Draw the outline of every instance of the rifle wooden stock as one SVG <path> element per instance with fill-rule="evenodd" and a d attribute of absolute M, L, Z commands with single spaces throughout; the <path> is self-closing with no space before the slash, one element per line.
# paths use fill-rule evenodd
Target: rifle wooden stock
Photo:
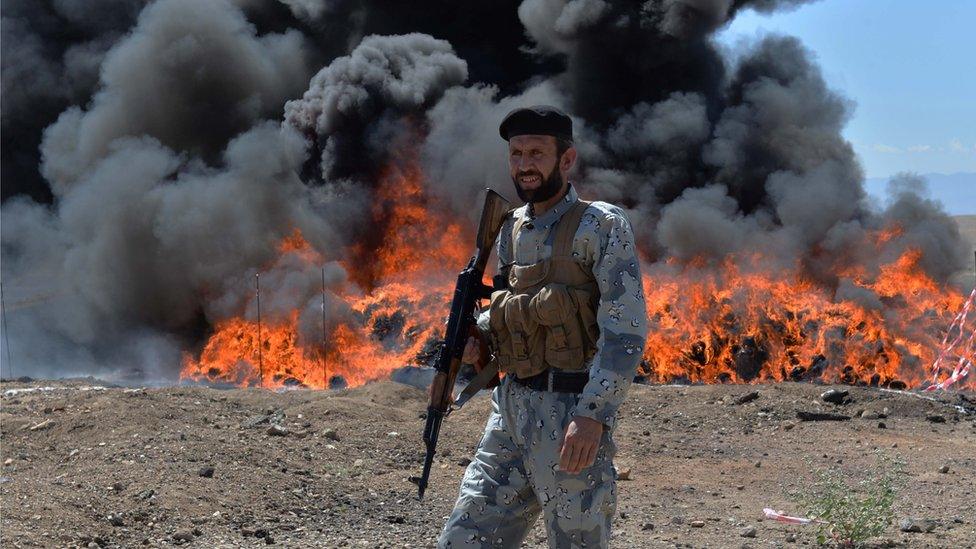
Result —
<path fill-rule="evenodd" d="M 426 455 L 422 475 L 417 480 L 420 498 L 422 498 L 428 483 L 431 465 L 435 454 L 441 423 L 449 412 L 453 399 L 452 391 L 461 365 L 462 354 L 470 332 L 476 322 L 474 315 L 475 308 L 479 301 L 490 297 L 493 288 L 483 283 L 484 271 L 497 235 L 511 207 L 510 203 L 495 191 L 487 189 L 477 235 L 475 252 L 467 265 L 458 276 L 444 340 L 441 346 L 435 367 L 436 371 L 431 387 L 423 439 L 426 447 Z"/>
<path fill-rule="evenodd" d="M 475 265 L 483 273 L 492 248 L 503 223 L 508 213 L 511 209 L 511 204 L 498 193 L 490 189 L 486 189 L 486 196 L 478 231 L 477 240 L 477 248 Z"/>

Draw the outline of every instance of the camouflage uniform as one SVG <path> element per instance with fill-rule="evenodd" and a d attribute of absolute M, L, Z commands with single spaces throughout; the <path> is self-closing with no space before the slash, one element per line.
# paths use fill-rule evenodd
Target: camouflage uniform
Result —
<path fill-rule="evenodd" d="M 647 320 L 633 230 L 620 208 L 603 202 L 594 202 L 587 207 L 572 241 L 573 257 L 592 272 L 601 291 L 597 316 L 600 334 L 596 352 L 589 367 L 589 379 L 581 395 L 533 390 L 506 377 L 492 395 L 492 411 L 481 443 L 462 480 L 459 497 L 437 545 L 442 548 L 477 547 L 517 547 L 541 512 L 544 516 L 550 548 L 587 547 L 606 547 L 616 503 L 615 472 L 612 462 L 616 449 L 612 437 L 617 410 L 624 400 L 642 354 L 647 332 Z M 550 210 L 524 224 L 512 242 L 512 230 L 515 219 L 527 215 L 527 205 L 517 210 L 501 229 L 498 245 L 499 271 L 508 264 L 529 265 L 552 255 L 552 234 L 557 223 L 579 198 L 571 185 L 565 197 Z M 576 415 L 593 418 L 606 425 L 594 464 L 575 475 L 558 470 L 559 454 L 569 421 Z M 487 313 L 479 317 L 479 328 L 486 329 Z"/>

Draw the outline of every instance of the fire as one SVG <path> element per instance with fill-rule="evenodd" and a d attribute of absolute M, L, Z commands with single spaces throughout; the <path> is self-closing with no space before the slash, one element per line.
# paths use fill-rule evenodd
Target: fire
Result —
<path fill-rule="evenodd" d="M 305 261 L 310 264 L 316 264 L 321 263 L 322 259 L 320 255 L 316 252 L 306 240 L 299 229 L 295 228 L 291 235 L 287 236 L 278 244 L 277 249 L 280 255 L 292 253 L 298 255 Z"/>
<path fill-rule="evenodd" d="M 730 258 L 717 268 L 706 268 L 703 261 L 692 261 L 687 265 L 669 264 L 667 271 L 645 274 L 643 282 L 651 328 L 644 359 L 643 373 L 656 381 L 729 382 L 807 380 L 888 386 L 898 388 L 920 386 L 929 376 L 928 368 L 939 353 L 941 332 L 965 301 L 956 290 L 941 288 L 917 266 L 922 252 L 910 248 L 890 264 L 882 265 L 876 277 L 855 269 L 845 273 L 853 285 L 873 292 L 879 299 L 878 307 L 847 299 L 838 299 L 833 289 L 805 278 L 799 268 L 789 272 L 774 272 L 757 266 L 764 264 L 760 255 L 752 259 L 748 273 Z M 890 240 L 891 234 L 875 235 L 879 246 Z M 976 380 L 968 380 L 963 386 L 976 387 Z"/>
<path fill-rule="evenodd" d="M 391 166 L 382 177 L 371 221 L 362 227 L 374 248 L 355 247 L 349 255 L 353 259 L 340 262 L 354 283 L 337 292 L 329 290 L 329 298 L 341 300 L 351 314 L 312 342 L 301 337 L 301 313 L 297 308 L 283 318 L 263 320 L 237 317 L 218 323 L 198 358 L 186 353 L 180 378 L 273 388 L 294 385 L 325 389 L 340 379 L 351 386 L 388 376 L 393 369 L 418 362 L 417 357 L 432 351 L 432 342 L 440 338 L 456 272 L 467 259 L 473 235 L 466 233 L 456 221 L 437 218 L 434 205 L 422 190 L 422 174 L 413 165 Z M 300 261 L 313 273 L 327 260 L 311 247 L 298 228 L 278 244 L 279 260 L 272 270 L 287 259 Z M 262 288 L 262 298 L 266 300 L 279 289 Z M 257 291 L 248 303 L 248 309 L 256 308 Z"/>
<path fill-rule="evenodd" d="M 777 271 L 759 252 L 750 258 L 729 258 L 715 266 L 702 257 L 683 263 L 674 259 L 645 267 L 643 285 L 651 327 L 640 373 L 656 382 L 684 381 L 705 383 L 808 380 L 895 387 L 919 387 L 930 378 L 929 368 L 939 353 L 940 338 L 965 299 L 958 291 L 941 287 L 920 269 L 921 250 L 909 249 L 872 273 L 862 267 L 836 267 L 837 281 L 872 298 L 855 300 L 840 295 L 836 286 L 809 278 L 801 266 Z M 388 376 L 396 368 L 428 361 L 442 332 L 456 273 L 468 259 L 473 235 L 455 220 L 445 218 L 439 205 L 423 191 L 423 176 L 414 162 L 390 166 L 380 179 L 370 224 L 364 223 L 362 240 L 341 258 L 326 258 L 312 247 L 298 229 L 278 244 L 279 260 L 265 271 L 296 264 L 315 274 L 329 259 L 342 265 L 352 283 L 326 290 L 330 300 L 341 303 L 348 313 L 322 327 L 314 338 L 303 334 L 303 311 L 297 307 L 287 314 L 266 317 L 260 325 L 255 317 L 257 292 L 247 304 L 248 314 L 220 322 L 198 357 L 185 355 L 181 378 L 269 388 L 296 385 L 324 389 L 340 378 L 352 386 Z M 896 226 L 869 235 L 878 253 L 902 232 Z M 262 288 L 262 299 L 275 299 L 282 288 Z M 302 302 L 307 316 L 316 297 L 313 290 Z M 976 389 L 972 375 L 959 385 Z"/>

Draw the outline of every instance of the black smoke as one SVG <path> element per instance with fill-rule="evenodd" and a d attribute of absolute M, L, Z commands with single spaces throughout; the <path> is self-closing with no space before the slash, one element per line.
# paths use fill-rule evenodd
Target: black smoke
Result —
<path fill-rule="evenodd" d="M 277 244 L 298 228 L 325 261 L 329 327 L 356 320 L 341 296 L 356 284 L 338 262 L 368 258 L 376 245 L 376 192 L 385 167 L 396 162 L 419 162 L 428 198 L 456 217 L 474 218 L 473 200 L 486 185 L 508 193 L 504 143 L 497 136 L 497 122 L 515 106 L 547 102 L 564 108 L 575 117 L 582 164 L 575 177 L 585 196 L 622 204 L 630 213 L 652 273 L 669 258 L 718 260 L 761 249 L 786 267 L 798 263 L 844 298 L 876 305 L 881 302 L 831 275 L 843 263 L 876 266 L 910 245 L 927 250 L 921 265 L 940 284 L 966 262 L 955 227 L 937 205 L 904 192 L 883 211 L 866 202 L 857 158 L 840 134 L 853 105 L 826 85 L 809 52 L 792 37 L 769 37 L 750 45 L 731 62 L 712 37 L 742 9 L 795 9 L 802 0 L 657 0 L 641 3 L 594 0 L 535 0 L 474 3 L 323 0 L 183 0 L 75 2 L 53 1 L 3 3 L 3 144 L 2 271 L 12 347 L 20 366 L 38 375 L 127 372 L 137 363 L 145 375 L 172 379 L 184 351 L 195 351 L 218 322 L 236 316 L 254 317 L 251 282 L 258 271 L 269 286 L 265 313 L 274 319 L 298 308 L 304 337 L 321 328 L 320 279 L 303 271 L 301 262 L 278 253 Z M 864 245 L 866 233 L 897 222 L 903 230 L 883 254 Z"/>

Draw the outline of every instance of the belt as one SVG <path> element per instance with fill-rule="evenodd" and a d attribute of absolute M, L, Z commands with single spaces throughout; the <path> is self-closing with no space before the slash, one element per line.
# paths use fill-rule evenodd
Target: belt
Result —
<path fill-rule="evenodd" d="M 515 382 L 534 390 L 577 394 L 582 393 L 585 386 L 589 379 L 589 371 L 584 371 L 570 372 L 550 368 L 540 373 L 526 378 L 520 378 L 515 375 L 511 376 Z"/>

